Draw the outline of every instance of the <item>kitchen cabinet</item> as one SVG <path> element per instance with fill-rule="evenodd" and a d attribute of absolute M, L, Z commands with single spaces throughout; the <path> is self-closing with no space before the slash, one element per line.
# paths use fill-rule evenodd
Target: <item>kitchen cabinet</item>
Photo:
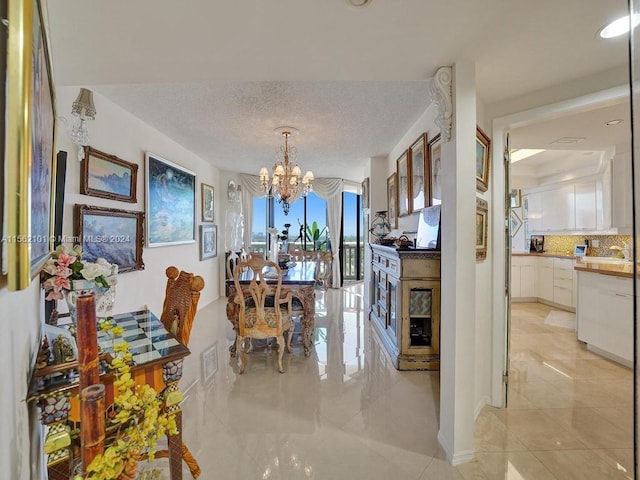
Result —
<path fill-rule="evenodd" d="M 631 153 L 617 154 L 612 161 L 612 210 L 613 226 L 618 228 L 619 233 L 631 233 L 632 223 L 632 190 L 631 181 L 632 177 L 631 166 Z"/>
<path fill-rule="evenodd" d="M 587 343 L 589 349 L 629 366 L 633 364 L 633 289 L 632 278 L 601 274 L 583 271 L 578 271 L 578 292 L 577 317 L 578 339 Z"/>
<path fill-rule="evenodd" d="M 537 282 L 538 298 L 550 302 L 554 302 L 554 281 L 553 258 L 538 257 Z"/>
<path fill-rule="evenodd" d="M 534 256 L 512 256 L 511 281 L 511 295 L 512 301 L 518 302 L 537 301 L 537 262 L 538 258 Z"/>
<path fill-rule="evenodd" d="M 575 205 L 575 230 L 595 230 L 597 226 L 596 183 L 594 182 L 588 182 L 584 183 L 579 183 L 574 185 Z"/>
<path fill-rule="evenodd" d="M 553 258 L 553 302 L 558 305 L 566 309 L 572 310 L 575 306 L 573 300 L 573 291 L 574 261 L 571 259 L 567 259 Z"/>
<path fill-rule="evenodd" d="M 549 190 L 543 195 L 542 212 L 542 226 L 545 231 L 563 231 L 575 229 L 575 194 L 573 185 L 565 185 Z"/>
<path fill-rule="evenodd" d="M 439 370 L 440 326 L 440 253 L 431 251 L 409 250 L 399 250 L 392 247 L 370 244 L 372 250 L 369 317 L 373 327 L 380 338 L 394 365 L 399 370 Z"/>

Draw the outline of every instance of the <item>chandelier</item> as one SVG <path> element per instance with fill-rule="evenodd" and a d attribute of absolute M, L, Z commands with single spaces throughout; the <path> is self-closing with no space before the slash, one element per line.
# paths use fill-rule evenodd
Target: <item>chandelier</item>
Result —
<path fill-rule="evenodd" d="M 289 158 L 296 156 L 296 148 L 289 146 L 289 136 L 300 133 L 295 127 L 279 127 L 275 129 L 275 133 L 284 136 L 284 145 L 277 150 L 278 159 L 273 167 L 273 176 L 270 182 L 269 173 L 266 167 L 262 167 L 259 174 L 261 185 L 266 196 L 275 198 L 278 202 L 282 204 L 284 214 L 288 215 L 290 204 L 294 202 L 301 196 L 306 196 L 311 189 L 314 176 L 311 171 L 307 171 L 303 177 L 300 168 L 298 164 L 292 165 Z"/>

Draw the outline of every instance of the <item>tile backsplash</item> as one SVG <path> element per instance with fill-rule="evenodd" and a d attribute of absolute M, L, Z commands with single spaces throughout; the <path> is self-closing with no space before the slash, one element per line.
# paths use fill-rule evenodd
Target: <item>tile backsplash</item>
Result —
<path fill-rule="evenodd" d="M 622 247 L 625 242 L 631 245 L 632 239 L 632 235 L 545 235 L 544 242 L 544 251 L 547 253 L 562 255 L 566 254 L 571 255 L 576 245 L 583 245 L 585 240 L 589 240 L 590 245 L 587 251 L 587 255 L 592 256 L 615 256 L 617 252 L 609 249 L 613 246 L 618 246 Z M 599 240 L 599 246 L 595 247 L 591 246 L 591 240 Z"/>

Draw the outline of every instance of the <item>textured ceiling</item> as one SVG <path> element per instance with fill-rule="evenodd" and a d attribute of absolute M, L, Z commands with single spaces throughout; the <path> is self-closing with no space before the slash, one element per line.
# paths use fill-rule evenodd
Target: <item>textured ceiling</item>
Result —
<path fill-rule="evenodd" d="M 362 177 L 362 166 L 371 155 L 387 154 L 428 103 L 427 82 L 438 67 L 467 59 L 476 63 L 478 92 L 484 105 L 623 66 L 627 59 L 625 38 L 607 42 L 596 39 L 595 33 L 603 24 L 627 12 L 626 0 L 505 1 L 501 0 L 374 0 L 364 8 L 354 8 L 345 0 L 246 0 L 241 3 L 217 0 L 110 0 L 49 0 L 47 5 L 55 82 L 59 85 L 80 85 L 94 89 L 202 157 L 223 168 L 254 172 L 255 166 L 268 161 L 278 143 L 269 137 L 274 126 L 291 123 L 303 132 L 297 140 L 302 168 L 312 167 L 320 175 L 339 175 L 357 180 Z"/>

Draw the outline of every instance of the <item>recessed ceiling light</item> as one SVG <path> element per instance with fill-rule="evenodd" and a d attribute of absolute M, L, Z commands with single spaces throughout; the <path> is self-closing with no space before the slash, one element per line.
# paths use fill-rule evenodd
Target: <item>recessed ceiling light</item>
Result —
<path fill-rule="evenodd" d="M 617 125 L 623 122 L 623 119 L 612 119 L 614 120 L 607 121 L 605 124 L 605 125 L 610 126 Z"/>
<path fill-rule="evenodd" d="M 513 163 L 524 159 L 545 151 L 544 149 L 513 149 L 510 155 L 510 159 L 511 163 Z"/>
<path fill-rule="evenodd" d="M 355 7 L 362 7 L 367 5 L 372 2 L 370 1 L 372 0 L 347 0 L 349 4 Z"/>
<path fill-rule="evenodd" d="M 604 26 L 597 31 L 597 36 L 604 39 L 608 39 L 617 37 L 628 33 L 630 28 L 630 18 L 628 14 L 615 20 Z M 639 23 L 638 15 L 634 15 L 634 27 L 638 25 Z"/>

